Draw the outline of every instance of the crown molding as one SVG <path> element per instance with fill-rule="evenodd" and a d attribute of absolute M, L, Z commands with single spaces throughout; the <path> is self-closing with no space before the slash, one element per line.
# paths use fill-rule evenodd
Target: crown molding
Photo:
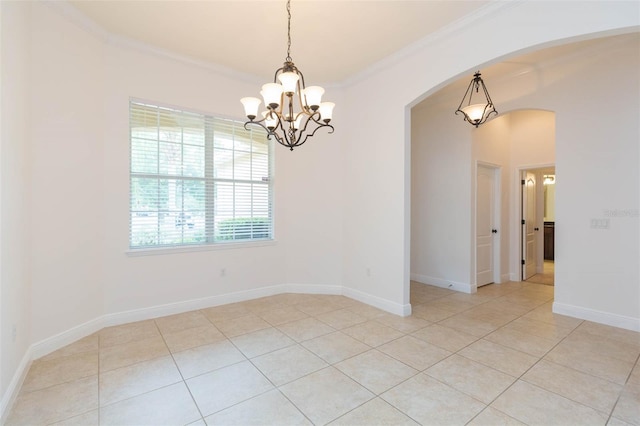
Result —
<path fill-rule="evenodd" d="M 168 59 L 180 63 L 200 68 L 218 75 L 253 84 L 264 84 L 264 78 L 260 78 L 252 74 L 242 72 L 215 63 L 202 60 L 189 56 L 183 55 L 123 36 L 111 34 L 106 42 L 111 45 L 137 51 L 141 53 L 155 56 L 164 59 Z"/>
<path fill-rule="evenodd" d="M 523 0 L 504 1 L 498 0 L 492 0 L 490 3 L 441 28 L 434 32 L 386 57 L 363 70 L 342 81 L 338 86 L 346 87 L 355 83 L 394 65 L 406 58 L 427 47 L 453 34 L 466 30 L 484 17 L 513 7 L 519 3 L 523 2 Z"/>
<path fill-rule="evenodd" d="M 112 33 L 74 7 L 68 0 L 42 2 L 67 20 L 88 33 L 108 44 L 129 49 L 201 68 L 220 75 L 253 84 L 262 84 L 265 78 L 242 72 L 214 63 L 183 55 L 123 36 Z M 522 1 L 518 0 L 508 1 L 493 0 L 488 4 L 480 8 L 425 37 L 390 55 L 362 71 L 357 73 L 342 81 L 332 82 L 324 82 L 323 87 L 328 88 L 343 88 L 390 66 L 421 49 L 468 27 L 485 16 L 510 7 Z"/>
<path fill-rule="evenodd" d="M 96 22 L 77 9 L 66 0 L 58 1 L 45 1 L 41 2 L 74 25 L 107 44 L 132 50 L 162 58 L 171 60 L 188 65 L 197 67 L 219 75 L 253 84 L 261 84 L 264 79 L 254 75 L 242 72 L 210 62 L 183 55 L 123 36 L 116 35 L 105 29 Z"/>
<path fill-rule="evenodd" d="M 87 16 L 74 7 L 66 0 L 59 1 L 42 1 L 38 3 L 48 7 L 81 29 L 99 39 L 106 42 L 111 37 L 111 33 Z"/>

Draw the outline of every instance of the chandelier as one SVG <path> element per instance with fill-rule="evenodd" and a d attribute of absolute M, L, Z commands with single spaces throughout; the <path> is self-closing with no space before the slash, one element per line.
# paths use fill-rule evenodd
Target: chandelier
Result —
<path fill-rule="evenodd" d="M 464 96 L 458 108 L 455 112 L 456 116 L 460 111 L 464 116 L 464 120 L 477 127 L 485 122 L 486 122 L 491 114 L 498 114 L 493 104 L 479 71 L 474 74 L 474 77 L 470 83 Z M 484 99 L 478 102 L 476 97 L 475 103 L 472 103 L 473 93 L 479 94 L 481 86 Z"/>
<path fill-rule="evenodd" d="M 264 100 L 266 110 L 261 113 L 261 118 L 257 115 L 262 100 L 252 97 L 246 97 L 241 99 L 248 120 L 244 125 L 245 129 L 250 125 L 257 125 L 266 130 L 269 140 L 273 136 L 279 144 L 292 149 L 301 145 L 319 129 L 324 126 L 330 129 L 329 133 L 333 133 L 334 129 L 330 124 L 335 103 L 329 102 L 321 102 L 321 98 L 325 91 L 322 87 L 316 86 L 306 87 L 303 74 L 294 64 L 290 55 L 291 45 L 291 21 L 290 0 L 287 1 L 288 24 L 287 34 L 288 38 L 287 56 L 283 66 L 276 70 L 273 83 L 264 84 L 260 93 Z"/>

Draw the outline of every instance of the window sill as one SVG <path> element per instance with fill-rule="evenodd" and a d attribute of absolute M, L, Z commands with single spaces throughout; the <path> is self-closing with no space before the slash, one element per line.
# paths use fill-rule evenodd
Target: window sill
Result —
<path fill-rule="evenodd" d="M 165 255 L 181 253 L 187 253 L 207 251 L 238 249 L 244 249 L 271 246 L 276 245 L 276 240 L 263 240 L 259 241 L 238 243 L 221 243 L 206 245 L 183 246 L 177 247 L 141 248 L 143 249 L 129 249 L 124 252 L 129 257 L 149 256 L 160 255 Z"/>

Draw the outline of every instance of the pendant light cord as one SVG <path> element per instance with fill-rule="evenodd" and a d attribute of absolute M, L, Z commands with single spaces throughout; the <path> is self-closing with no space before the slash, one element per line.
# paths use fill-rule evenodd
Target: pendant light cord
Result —
<path fill-rule="evenodd" d="M 291 15 L 290 4 L 290 0 L 287 0 L 287 4 L 288 22 L 288 41 L 287 56 L 286 61 L 288 62 L 292 62 L 292 59 L 290 55 L 291 45 Z"/>

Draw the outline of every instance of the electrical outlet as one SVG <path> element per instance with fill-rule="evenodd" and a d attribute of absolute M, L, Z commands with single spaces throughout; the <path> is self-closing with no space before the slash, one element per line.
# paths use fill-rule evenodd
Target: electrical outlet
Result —
<path fill-rule="evenodd" d="M 368 266 L 365 270 L 366 276 L 369 277 L 371 276 L 371 268 L 369 267 Z"/>
<path fill-rule="evenodd" d="M 15 324 L 12 325 L 11 334 L 12 338 L 12 342 L 15 342 L 17 338 L 17 325 Z"/>
<path fill-rule="evenodd" d="M 594 229 L 609 229 L 609 219 L 605 218 L 606 219 L 591 219 L 591 228 Z"/>
<path fill-rule="evenodd" d="M 225 277 L 226 275 L 226 268 L 222 268 L 221 270 L 220 268 L 220 277 Z"/>

